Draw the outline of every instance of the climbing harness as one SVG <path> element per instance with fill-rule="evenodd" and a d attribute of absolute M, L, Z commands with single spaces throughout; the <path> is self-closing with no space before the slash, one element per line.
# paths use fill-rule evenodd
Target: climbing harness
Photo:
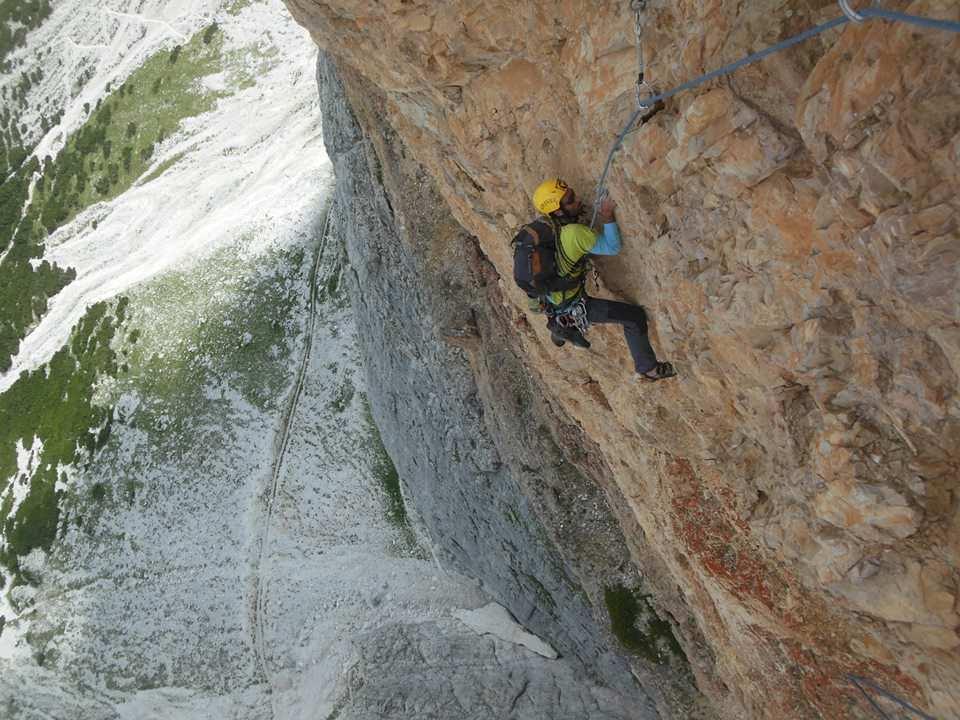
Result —
<path fill-rule="evenodd" d="M 879 694 L 894 702 L 923 720 L 934 720 L 936 719 L 913 706 L 869 679 L 867 678 L 854 675 L 847 675 L 847 679 L 855 686 L 880 717 L 886 720 L 892 720 L 879 706 L 876 702 L 865 690 L 865 686 L 870 688 Z"/>
<path fill-rule="evenodd" d="M 585 298 L 582 296 L 571 304 L 555 310 L 548 309 L 548 313 L 560 328 L 574 328 L 580 331 L 585 336 L 590 326 L 587 314 Z"/>
<path fill-rule="evenodd" d="M 590 226 L 594 227 L 600 203 L 606 193 L 605 186 L 614 155 L 622 145 L 626 136 L 633 128 L 638 119 L 649 113 L 652 106 L 684 91 L 695 88 L 715 78 L 730 74 L 742 67 L 759 61 L 775 53 L 801 43 L 812 37 L 849 22 L 859 23 L 866 19 L 876 18 L 905 23 L 927 28 L 937 29 L 960 33 L 960 22 L 907 14 L 875 7 L 868 7 L 855 12 L 847 0 L 837 0 L 843 15 L 807 30 L 758 52 L 693 79 L 665 92 L 646 98 L 632 115 L 615 140 L 607 158 L 596 193 L 596 197 Z M 641 9 L 645 10 L 646 1 L 632 0 L 631 7 L 637 13 L 638 41 L 642 40 L 642 14 Z M 644 76 L 642 48 L 638 52 L 641 64 L 640 79 Z M 638 99 L 640 90 L 638 86 Z"/>

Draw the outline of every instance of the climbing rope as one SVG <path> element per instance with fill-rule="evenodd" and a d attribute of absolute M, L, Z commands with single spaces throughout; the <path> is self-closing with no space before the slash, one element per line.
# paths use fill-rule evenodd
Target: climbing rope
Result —
<path fill-rule="evenodd" d="M 866 691 L 864 686 L 870 687 L 873 690 L 896 703 L 908 711 L 913 713 L 922 720 L 936 720 L 932 716 L 928 715 L 867 678 L 854 675 L 848 675 L 847 678 L 857 688 L 872 707 L 880 716 L 886 720 L 890 720 L 889 716 L 882 710 L 876 702 Z"/>
<path fill-rule="evenodd" d="M 775 53 L 801 43 L 812 37 L 849 22 L 859 23 L 866 19 L 876 18 L 912 24 L 917 26 L 960 33 L 960 22 L 906 14 L 875 7 L 865 8 L 857 12 L 850 7 L 849 0 L 837 0 L 844 14 L 739 60 L 695 78 L 668 91 L 640 101 L 640 89 L 638 80 L 638 107 L 617 137 L 608 155 L 597 189 L 590 227 L 594 227 L 600 203 L 605 194 L 606 180 L 615 154 L 638 119 L 644 114 L 648 114 L 656 104 L 682 92 L 699 86 L 715 78 L 730 74 L 745 66 L 759 61 Z M 642 41 L 641 15 L 635 0 L 630 6 L 637 12 L 638 42 Z M 643 77 L 642 49 L 638 51 L 640 58 L 640 79 Z"/>

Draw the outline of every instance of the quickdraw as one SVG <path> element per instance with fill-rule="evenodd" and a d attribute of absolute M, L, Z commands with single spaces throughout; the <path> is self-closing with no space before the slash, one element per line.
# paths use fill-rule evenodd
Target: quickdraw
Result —
<path fill-rule="evenodd" d="M 630 8 L 635 12 L 640 68 L 638 79 L 638 107 L 616 138 L 610 150 L 597 188 L 595 205 L 590 227 L 594 227 L 600 202 L 606 192 L 606 181 L 614 156 L 622 145 L 626 136 L 634 129 L 637 121 L 649 115 L 652 108 L 677 94 L 697 87 L 716 78 L 730 74 L 742 67 L 759 61 L 775 53 L 789 48 L 817 35 L 849 22 L 859 23 L 865 20 L 876 18 L 907 23 L 917 26 L 960 33 L 960 22 L 951 20 L 906 14 L 873 6 L 862 8 L 858 11 L 853 10 L 849 0 L 838 0 L 842 15 L 717 69 L 713 70 L 681 84 L 668 91 L 653 95 L 640 102 L 641 86 L 644 82 L 643 48 L 638 44 L 642 41 L 642 24 L 645 1 L 632 0 Z"/>
<path fill-rule="evenodd" d="M 590 327 L 590 323 L 587 316 L 587 310 L 584 296 L 580 298 L 571 305 L 565 307 L 559 312 L 554 312 L 550 314 L 558 326 L 565 328 L 575 328 L 585 335 Z"/>
<path fill-rule="evenodd" d="M 651 95 L 649 84 L 645 80 L 645 67 L 643 53 L 643 32 L 646 16 L 645 18 L 647 0 L 632 0 L 631 7 L 635 14 L 635 24 L 636 46 L 638 62 L 638 75 L 636 85 L 636 97 L 638 109 L 642 109 L 647 107 L 644 98 Z"/>

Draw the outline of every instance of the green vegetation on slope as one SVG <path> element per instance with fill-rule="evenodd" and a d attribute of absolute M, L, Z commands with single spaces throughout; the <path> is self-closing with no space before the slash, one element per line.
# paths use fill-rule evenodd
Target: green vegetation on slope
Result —
<path fill-rule="evenodd" d="M 331 266 L 325 273 L 325 277 L 318 289 L 318 302 L 329 304 L 331 307 L 340 309 L 349 306 L 350 302 L 348 293 L 344 284 L 344 273 L 349 264 L 346 253 L 346 247 L 331 251 L 336 253 Z"/>
<path fill-rule="evenodd" d="M 211 108 L 219 94 L 199 89 L 197 79 L 222 70 L 222 36 L 215 32 L 208 42 L 203 41 L 207 33 L 197 33 L 187 45 L 154 55 L 93 111 L 88 120 L 71 138 L 56 160 L 45 159 L 43 179 L 33 204 L 43 206 L 39 221 L 49 232 L 70 220 L 79 212 L 95 202 L 114 198 L 128 189 L 150 164 L 155 145 L 175 130 L 183 119 L 201 114 Z"/>
<path fill-rule="evenodd" d="M 26 582 L 17 560 L 35 548 L 48 549 L 66 521 L 89 524 L 101 507 L 136 500 L 139 467 L 123 465 L 78 493 L 57 491 L 58 466 L 84 464 L 103 448 L 111 430 L 115 400 L 126 392 L 145 400 L 133 415 L 122 421 L 157 434 L 160 449 L 177 457 L 192 437 L 206 437 L 197 426 L 229 427 L 228 417 L 209 418 L 223 409 L 215 398 L 220 388 L 236 391 L 257 408 L 276 410 L 289 384 L 289 341 L 299 324 L 302 299 L 299 287 L 288 280 L 306 272 L 303 248 L 266 253 L 253 262 L 236 246 L 212 255 L 202 266 L 161 276 L 114 304 L 95 304 L 74 329 L 70 341 L 46 366 L 21 376 L 0 398 L 0 541 L 0 563 L 15 576 L 14 583 Z M 36 437 L 44 447 L 29 479 L 29 492 L 13 514 L 13 493 L 8 484 L 17 473 L 17 443 L 29 451 Z"/>
<path fill-rule="evenodd" d="M 363 396 L 364 410 L 368 428 L 368 439 L 374 466 L 374 472 L 384 494 L 386 509 L 386 517 L 393 525 L 399 528 L 409 528 L 409 520 L 401 491 L 399 475 L 393 462 L 383 444 L 379 430 L 376 426 L 368 400 Z"/>
<path fill-rule="evenodd" d="M 49 0 L 0 0 L 0 73 L 8 74 L 12 69 L 7 61 L 7 57 L 14 49 L 25 45 L 28 32 L 37 27 L 51 14 L 51 8 Z"/>
<path fill-rule="evenodd" d="M 28 108 L 28 94 L 32 88 L 40 83 L 44 76 L 43 67 L 36 66 L 29 72 L 16 73 L 15 63 L 7 58 L 15 49 L 25 46 L 28 33 L 41 25 L 51 14 L 50 0 L 0 0 L 0 75 L 16 78 L 14 83 L 2 86 L 0 121 L 0 181 L 7 178 L 22 165 L 29 155 L 24 139 L 29 129 L 20 122 L 17 112 Z M 58 114 L 52 120 L 41 116 L 41 128 L 44 133 L 60 121 L 62 115 Z M 45 50 L 39 49 L 36 53 L 38 59 Z"/>
<path fill-rule="evenodd" d="M 74 270 L 65 270 L 46 261 L 38 262 L 44 253 L 40 233 L 32 229 L 32 219 L 29 211 L 26 218 L 21 218 L 21 210 L 26 203 L 31 175 L 40 167 L 33 157 L 30 162 L 0 187 L 0 254 L 6 253 L 0 263 L 0 373 L 8 370 L 21 340 L 32 323 L 46 312 L 48 300 L 75 278 Z"/>
<path fill-rule="evenodd" d="M 658 616 L 650 603 L 648 595 L 644 595 L 623 586 L 615 586 L 604 589 L 604 598 L 610 618 L 612 631 L 624 648 L 635 655 L 639 655 L 656 664 L 667 664 L 672 657 L 686 659 L 669 623 Z"/>
<path fill-rule="evenodd" d="M 126 319 L 127 299 L 121 299 L 113 307 L 105 302 L 92 306 L 73 330 L 69 343 L 53 356 L 47 365 L 22 375 L 0 398 L 0 487 L 4 493 L 0 514 L 0 535 L 4 541 L 0 553 L 0 563 L 16 576 L 19 572 L 18 558 L 37 548 L 48 549 L 56 536 L 59 518 L 59 493 L 55 487 L 63 465 L 71 465 L 90 457 L 106 440 L 110 431 L 111 409 L 94 403 L 93 394 L 98 379 L 105 375 L 116 375 L 118 371 L 117 356 L 110 343 Z M 39 438 L 43 446 L 30 478 L 26 478 L 29 488 L 23 501 L 13 513 L 13 488 L 7 486 L 17 473 L 17 443 L 29 450 L 34 444 L 34 438 Z"/>
<path fill-rule="evenodd" d="M 15 109 L 13 103 L 8 100 L 8 95 L 18 96 L 21 91 L 25 92 L 31 86 L 31 76 L 26 73 L 21 73 L 20 81 L 13 87 L 13 91 L 8 93 L 8 86 L 3 86 L 2 93 L 3 106 L 0 112 L 0 180 L 6 180 L 21 167 L 30 154 L 25 145 L 25 139 L 29 129 L 19 121 L 19 115 L 14 111 L 26 109 L 27 102 L 25 97 Z M 59 123 L 63 115 L 61 110 L 51 119 L 41 115 L 41 130 L 44 134 L 53 126 Z M 42 69 L 33 71 L 32 80 L 36 83 L 42 79 Z"/>
<path fill-rule="evenodd" d="M 368 398 L 361 394 L 365 422 L 367 429 L 367 450 L 372 462 L 373 474 L 380 486 L 386 519 L 399 531 L 401 538 L 397 548 L 403 556 L 424 559 L 428 557 L 417 541 L 405 506 L 398 472 L 383 443 L 380 432 L 374 420 Z"/>
<path fill-rule="evenodd" d="M 127 190 L 150 165 L 155 145 L 174 131 L 182 120 L 209 110 L 219 94 L 201 89 L 197 79 L 222 70 L 222 36 L 214 24 L 193 37 L 186 45 L 156 54 L 93 110 L 85 124 L 72 135 L 56 159 L 45 157 L 42 166 L 33 157 L 0 186 L 0 255 L 9 250 L 0 263 L 0 373 L 8 370 L 21 341 L 33 323 L 46 312 L 48 300 L 73 280 L 76 274 L 45 262 L 33 267 L 42 256 L 45 237 L 97 201 L 110 200 Z M 31 178 L 42 171 L 30 199 Z"/>
<path fill-rule="evenodd" d="M 244 9 L 254 4 L 255 0 L 235 0 L 232 4 L 226 7 L 226 12 L 235 16 L 240 15 Z"/>
<path fill-rule="evenodd" d="M 208 387 L 231 388 L 260 410 L 272 411 L 279 407 L 289 383 L 289 339 L 299 324 L 300 293 L 287 279 L 301 274 L 306 258 L 302 248 L 262 253 L 253 261 L 238 246 L 212 254 L 201 267 L 167 273 L 130 292 L 134 309 L 132 325 L 141 328 L 125 360 L 131 370 L 116 383 L 113 393 L 130 391 L 142 397 L 155 399 L 153 405 L 139 409 L 135 423 L 153 423 L 160 416 L 169 417 L 169 432 L 180 432 L 185 419 L 195 416 L 211 404 Z"/>

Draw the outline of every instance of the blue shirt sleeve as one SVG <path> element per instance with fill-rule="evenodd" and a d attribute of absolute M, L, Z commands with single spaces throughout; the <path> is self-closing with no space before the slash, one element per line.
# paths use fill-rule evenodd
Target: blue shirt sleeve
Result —
<path fill-rule="evenodd" d="M 621 239 L 617 223 L 613 222 L 604 224 L 603 231 L 603 235 L 598 238 L 594 246 L 591 248 L 590 253 L 596 255 L 617 255 L 621 248 Z"/>

